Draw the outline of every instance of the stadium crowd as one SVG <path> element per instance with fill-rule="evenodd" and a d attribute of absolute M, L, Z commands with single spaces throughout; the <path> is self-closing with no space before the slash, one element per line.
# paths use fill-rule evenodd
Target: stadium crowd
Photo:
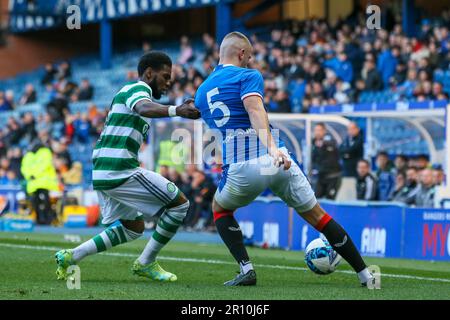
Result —
<path fill-rule="evenodd" d="M 450 70 L 450 8 L 443 11 L 441 17 L 433 20 L 422 19 L 419 35 L 411 39 L 402 33 L 401 23 L 397 17 L 384 29 L 370 31 L 363 25 L 364 16 L 354 15 L 332 26 L 321 20 L 313 19 L 302 22 L 291 22 L 264 35 L 252 35 L 254 53 L 250 67 L 260 70 L 265 80 L 265 104 L 269 112 L 308 112 L 312 106 L 327 105 L 359 101 L 364 92 L 389 90 L 396 100 L 448 99 L 449 92 L 445 92 L 443 84 L 433 78 L 436 70 Z M 72 68 L 70 62 L 64 61 L 58 65 L 46 64 L 39 89 L 27 83 L 20 95 L 10 90 L 0 91 L 0 111 L 13 110 L 20 106 L 36 102 L 41 95 L 47 100 L 46 113 L 36 118 L 29 112 L 22 113 L 18 119 L 11 117 L 5 127 L 0 129 L 0 184 L 18 184 L 22 180 L 21 159 L 30 147 L 38 143 L 50 148 L 60 184 L 76 184 L 82 181 L 80 163 L 72 162 L 68 148 L 70 144 L 93 144 L 101 132 L 107 113 L 102 105 L 99 109 L 93 102 L 86 113 L 70 113 L 70 103 L 78 101 L 92 101 L 95 95 L 95 87 L 87 78 L 78 83 L 72 81 Z M 429 164 L 426 156 L 408 158 L 397 154 L 394 162 L 390 161 L 387 153 L 381 150 L 376 157 L 376 170 L 372 172 L 369 159 L 363 159 L 363 136 L 357 125 L 352 123 L 349 128 L 349 135 L 340 147 L 327 135 L 325 126 L 318 125 L 315 129 L 313 157 L 315 166 L 309 174 L 318 197 L 335 198 L 342 176 L 357 178 L 357 199 L 391 201 L 398 201 L 417 206 L 433 206 L 434 187 L 443 183 L 443 169 Z M 181 37 L 179 58 L 173 66 L 173 85 L 168 94 L 168 104 L 179 104 L 185 99 L 194 96 L 198 87 L 213 70 L 219 58 L 218 45 L 211 35 L 203 34 L 203 51 L 196 52 L 187 37 Z M 206 207 L 216 188 L 213 178 L 197 169 L 188 167 L 182 172 L 162 166 L 163 174 L 175 182 L 189 197 L 193 205 L 185 225 L 192 229 L 211 228 L 210 208 Z M 137 80 L 137 71 L 130 70 L 123 80 Z M 143 45 L 144 52 L 152 48 L 146 41 Z"/>
<path fill-rule="evenodd" d="M 400 17 L 396 17 L 389 28 L 374 31 L 365 27 L 365 18 L 362 14 L 339 22 L 333 27 L 321 20 L 313 19 L 302 22 L 292 22 L 281 28 L 272 30 L 269 37 L 252 35 L 251 39 L 254 46 L 254 54 L 250 66 L 261 71 L 265 80 L 265 102 L 269 112 L 300 112 L 307 113 L 312 106 L 329 105 L 361 101 L 362 94 L 368 92 L 389 91 L 391 101 L 401 101 L 448 100 L 449 92 L 444 90 L 444 84 L 434 78 L 435 70 L 448 70 L 450 66 L 450 8 L 443 11 L 441 17 L 431 20 L 423 18 L 418 36 L 409 39 L 402 31 Z M 192 97 L 204 78 L 213 70 L 218 60 L 218 46 L 209 34 L 203 36 L 204 50 L 201 68 L 196 69 L 190 62 L 195 61 L 195 53 L 186 37 L 181 38 L 180 57 L 173 71 L 175 81 L 170 97 L 172 101 L 180 101 L 186 97 Z"/>
<path fill-rule="evenodd" d="M 420 155 L 409 157 L 399 154 L 392 160 L 386 151 L 380 150 L 375 157 L 374 166 L 370 166 L 372 161 L 363 158 L 364 152 L 364 141 L 362 132 L 356 123 L 351 122 L 348 127 L 348 134 L 340 145 L 328 134 L 326 127 L 323 123 L 315 124 L 312 154 L 312 169 L 310 173 L 310 177 L 317 197 L 321 198 L 336 199 L 343 177 L 356 179 L 356 196 L 357 200 L 374 201 L 394 201 L 417 207 L 425 207 L 432 208 L 436 206 L 435 199 L 436 187 L 443 186 L 444 180 L 444 173 L 441 165 L 434 165 L 430 163 L 427 155 Z"/>

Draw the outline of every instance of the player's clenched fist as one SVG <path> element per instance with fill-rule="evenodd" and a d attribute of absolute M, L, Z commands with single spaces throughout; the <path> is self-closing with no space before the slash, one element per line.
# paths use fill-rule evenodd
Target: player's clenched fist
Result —
<path fill-rule="evenodd" d="M 181 105 L 176 108 L 176 114 L 181 117 L 191 119 L 199 119 L 201 115 L 198 109 L 193 105 L 194 100 L 192 99 L 187 99 Z"/>

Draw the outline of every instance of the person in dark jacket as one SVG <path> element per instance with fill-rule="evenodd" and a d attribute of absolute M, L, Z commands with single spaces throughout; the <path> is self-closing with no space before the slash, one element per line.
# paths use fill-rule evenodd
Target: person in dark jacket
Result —
<path fill-rule="evenodd" d="M 312 143 L 312 169 L 310 175 L 315 193 L 317 198 L 322 198 L 335 199 L 337 193 L 339 189 L 341 181 L 341 168 L 339 162 L 339 155 L 336 141 L 328 134 L 324 123 L 318 123 L 314 128 L 314 137 Z"/>
<path fill-rule="evenodd" d="M 378 180 L 378 200 L 383 201 L 387 201 L 394 187 L 395 183 L 395 170 L 393 165 L 389 158 L 387 153 L 383 151 L 378 153 L 376 160 L 377 171 L 376 172 L 376 176 Z"/>
<path fill-rule="evenodd" d="M 377 199 L 377 180 L 374 175 L 370 171 L 370 163 L 366 160 L 362 159 L 357 162 L 357 175 L 358 173 L 357 182 L 357 200 L 373 201 Z"/>
<path fill-rule="evenodd" d="M 363 136 L 357 124 L 353 122 L 351 122 L 348 127 L 348 135 L 340 146 L 339 151 L 343 164 L 343 177 L 357 177 L 357 171 L 356 169 L 358 161 L 363 158 L 363 147 L 364 141 Z"/>
<path fill-rule="evenodd" d="M 47 63 L 45 66 L 45 73 L 42 79 L 41 78 L 41 83 L 42 85 L 51 84 L 53 81 L 57 72 L 57 71 L 51 63 Z"/>
<path fill-rule="evenodd" d="M 378 91 L 382 89 L 383 88 L 383 84 L 382 79 L 378 71 L 377 71 L 375 63 L 372 61 L 368 60 L 365 67 L 367 71 L 367 75 L 365 80 L 364 89 L 368 91 Z"/>
<path fill-rule="evenodd" d="M 408 159 L 406 156 L 402 155 L 397 155 L 394 161 L 394 164 L 396 172 L 402 172 L 406 173 L 408 161 Z"/>

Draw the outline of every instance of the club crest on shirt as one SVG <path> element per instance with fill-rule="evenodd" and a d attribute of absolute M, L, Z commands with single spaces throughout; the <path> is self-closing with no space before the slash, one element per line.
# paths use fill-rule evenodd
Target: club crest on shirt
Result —
<path fill-rule="evenodd" d="M 168 183 L 167 185 L 167 189 L 169 193 L 174 193 L 176 190 L 176 186 L 172 183 Z"/>

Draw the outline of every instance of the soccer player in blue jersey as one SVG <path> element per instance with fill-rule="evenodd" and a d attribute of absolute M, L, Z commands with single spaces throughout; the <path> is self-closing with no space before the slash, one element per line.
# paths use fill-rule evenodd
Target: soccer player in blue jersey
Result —
<path fill-rule="evenodd" d="M 219 130 L 223 137 L 223 176 L 213 201 L 213 212 L 215 224 L 222 239 L 239 265 L 241 272 L 233 279 L 223 284 L 227 286 L 248 285 L 256 285 L 256 275 L 243 242 L 243 237 L 238 224 L 233 215 L 235 210 L 249 204 L 268 187 L 317 230 L 323 234 L 332 246 L 355 270 L 361 283 L 365 285 L 373 278 L 361 256 L 346 231 L 319 206 L 309 183 L 301 170 L 282 142 L 277 138 L 276 131 L 270 126 L 263 102 L 264 86 L 262 75 L 256 70 L 247 68 L 253 49 L 248 37 L 238 32 L 232 32 L 225 36 L 220 47 L 220 60 L 218 66 L 199 88 L 195 97 L 195 106 L 200 109 L 202 117 L 210 129 Z"/>

